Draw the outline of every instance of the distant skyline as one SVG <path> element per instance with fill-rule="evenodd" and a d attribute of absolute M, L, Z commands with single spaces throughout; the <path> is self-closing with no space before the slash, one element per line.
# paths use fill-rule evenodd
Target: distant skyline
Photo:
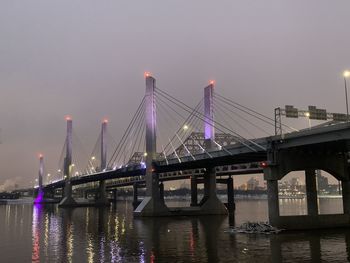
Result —
<path fill-rule="evenodd" d="M 46 170 L 50 172 L 56 169 L 65 136 L 65 115 L 72 116 L 75 130 L 87 150 L 91 151 L 98 136 L 101 120 L 109 118 L 109 131 L 115 140 L 119 140 L 144 94 L 144 71 L 150 71 L 156 77 L 158 86 L 193 107 L 202 98 L 202 90 L 210 79 L 215 79 L 217 90 L 223 95 L 272 117 L 274 108 L 288 104 L 305 109 L 311 104 L 335 112 L 345 112 L 344 81 L 341 73 L 350 67 L 349 1 L 303 0 L 280 1 L 276 0 L 256 1 L 250 0 L 198 1 L 173 1 L 155 0 L 140 2 L 106 0 L 102 2 L 87 0 L 21 1 L 5 0 L 0 2 L 0 127 L 2 131 L 0 149 L 0 190 L 17 182 L 23 188 L 36 178 L 38 173 L 38 153 L 44 153 Z M 296 125 L 307 125 L 304 119 Z"/>

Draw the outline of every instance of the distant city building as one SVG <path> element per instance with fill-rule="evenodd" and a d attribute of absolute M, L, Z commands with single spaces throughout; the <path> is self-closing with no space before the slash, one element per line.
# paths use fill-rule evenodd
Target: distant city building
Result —
<path fill-rule="evenodd" d="M 246 191 L 247 189 L 247 184 L 243 183 L 245 184 L 240 185 L 238 188 L 238 190 L 242 190 Z"/>
<path fill-rule="evenodd" d="M 300 179 L 296 177 L 292 177 L 294 178 L 291 178 L 290 183 L 290 188 L 291 188 L 290 190 L 294 191 L 298 191 L 300 188 Z"/>
<path fill-rule="evenodd" d="M 259 181 L 255 178 L 254 177 L 250 178 L 247 182 L 247 190 L 254 190 L 258 189 L 259 185 Z"/>
<path fill-rule="evenodd" d="M 316 170 L 316 172 L 318 188 L 319 191 L 329 191 L 329 187 L 328 178 L 326 176 L 322 176 L 321 171 L 322 170 Z"/>

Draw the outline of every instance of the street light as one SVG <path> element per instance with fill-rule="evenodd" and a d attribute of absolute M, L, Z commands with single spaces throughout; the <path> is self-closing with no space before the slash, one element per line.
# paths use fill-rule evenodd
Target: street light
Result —
<path fill-rule="evenodd" d="M 346 117 L 348 123 L 349 119 L 349 115 L 348 102 L 347 87 L 347 78 L 350 77 L 350 71 L 347 70 L 343 72 L 344 82 L 345 91 L 346 105 L 347 119 Z"/>
<path fill-rule="evenodd" d="M 311 113 L 307 112 L 306 111 L 305 116 L 309 118 L 308 119 L 309 129 L 311 129 L 311 125 L 310 114 Z"/>

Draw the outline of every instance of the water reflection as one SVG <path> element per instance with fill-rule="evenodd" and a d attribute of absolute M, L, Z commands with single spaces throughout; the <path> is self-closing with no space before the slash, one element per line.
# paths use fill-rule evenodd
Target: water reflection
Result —
<path fill-rule="evenodd" d="M 41 215 L 42 205 L 38 204 L 35 204 L 33 207 L 33 211 L 32 216 L 33 214 L 32 223 L 32 262 L 40 262 L 40 229 L 41 221 L 40 219 Z"/>
<path fill-rule="evenodd" d="M 258 259 L 262 262 L 283 262 L 310 261 L 314 262 L 339 260 L 341 263 L 350 259 L 350 231 L 346 229 L 334 230 L 294 232 L 288 232 L 275 235 L 257 235 L 235 234 L 229 233 L 229 227 L 235 224 L 235 218 L 226 216 L 222 217 L 213 216 L 166 218 L 133 218 L 131 207 L 128 203 L 120 202 L 117 207 L 103 208 L 92 208 L 58 209 L 54 206 L 48 206 L 36 205 L 32 208 L 28 205 L 22 209 L 32 209 L 31 214 L 31 256 L 32 262 L 178 262 L 252 262 Z M 15 229 L 19 224 L 10 219 L 15 218 L 16 208 L 4 208 L 2 217 L 10 229 Z M 17 219 L 22 216 L 24 221 L 29 220 L 18 207 L 17 212 Z M 21 262 L 31 261 L 23 255 Z M 237 216 L 236 220 L 240 224 L 242 219 Z"/>

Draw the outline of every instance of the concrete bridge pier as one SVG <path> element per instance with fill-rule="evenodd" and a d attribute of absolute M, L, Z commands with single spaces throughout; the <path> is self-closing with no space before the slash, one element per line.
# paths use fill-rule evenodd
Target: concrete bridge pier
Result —
<path fill-rule="evenodd" d="M 230 175 L 229 178 L 227 180 L 227 202 L 228 200 L 227 208 L 229 213 L 232 214 L 235 212 L 234 192 L 234 186 L 233 179 Z"/>
<path fill-rule="evenodd" d="M 313 216 L 318 215 L 318 203 L 317 194 L 316 175 L 316 171 L 313 169 L 307 169 L 305 172 L 306 193 L 307 199 L 307 207 L 308 215 L 312 215 Z"/>
<path fill-rule="evenodd" d="M 107 197 L 106 188 L 105 180 L 100 180 L 99 183 L 98 196 L 97 200 L 95 202 L 96 206 L 107 206 L 109 205 L 109 201 Z"/>
<path fill-rule="evenodd" d="M 138 200 L 138 186 L 135 182 L 133 185 L 133 206 L 135 210 L 140 203 Z"/>
<path fill-rule="evenodd" d="M 191 176 L 190 182 L 191 180 L 191 202 L 190 206 L 198 206 L 198 191 L 197 176 L 193 174 Z"/>
<path fill-rule="evenodd" d="M 350 215 L 350 180 L 342 180 L 341 185 L 342 185 L 342 189 L 343 207 L 343 213 L 346 214 Z"/>
<path fill-rule="evenodd" d="M 64 196 L 60 203 L 59 202 L 59 207 L 72 207 L 77 205 L 77 203 L 73 197 L 72 194 L 72 187 L 70 179 L 67 179 L 65 182 L 65 186 L 63 190 L 63 196 Z"/>
<path fill-rule="evenodd" d="M 164 195 L 164 185 L 162 181 L 159 185 L 159 191 L 161 203 L 162 201 L 164 203 L 165 202 Z"/>
<path fill-rule="evenodd" d="M 269 220 L 270 224 L 274 225 L 278 225 L 279 221 L 279 215 L 280 217 L 279 208 L 278 189 L 278 180 L 267 180 L 267 186 L 268 206 L 268 210 Z"/>
<path fill-rule="evenodd" d="M 204 194 L 203 198 L 200 203 L 200 214 L 215 215 L 213 214 L 220 215 L 227 214 L 227 210 L 225 206 L 217 196 L 216 191 L 216 174 L 215 167 L 207 167 L 204 173 Z"/>

